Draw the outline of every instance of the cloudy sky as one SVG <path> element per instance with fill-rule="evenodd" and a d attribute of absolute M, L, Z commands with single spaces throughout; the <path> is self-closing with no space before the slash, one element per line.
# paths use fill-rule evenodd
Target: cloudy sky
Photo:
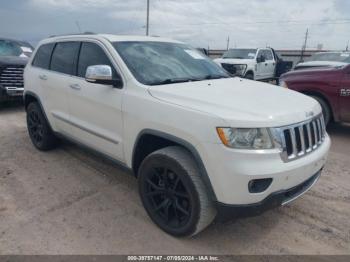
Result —
<path fill-rule="evenodd" d="M 151 0 L 150 34 L 169 37 L 184 41 L 193 45 L 218 49 L 226 48 L 226 38 L 230 37 L 230 47 L 258 47 L 267 45 L 280 49 L 297 49 L 301 48 L 306 29 L 310 30 L 308 48 L 316 48 L 318 44 L 323 44 L 324 49 L 344 49 L 350 39 L 350 0 L 344 0 Z M 35 45 L 41 39 L 51 35 L 89 31 L 103 33 L 145 35 L 146 5 L 146 0 L 0 0 L 0 36 L 26 40 Z"/>

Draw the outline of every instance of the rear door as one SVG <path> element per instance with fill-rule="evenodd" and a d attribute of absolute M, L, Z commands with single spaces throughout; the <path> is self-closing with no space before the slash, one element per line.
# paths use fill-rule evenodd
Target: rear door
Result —
<path fill-rule="evenodd" d="M 348 66 L 344 71 L 344 75 L 341 86 L 340 87 L 339 93 L 340 97 L 339 104 L 340 108 L 340 115 L 341 121 L 348 122 L 350 122 L 350 66 Z"/>
<path fill-rule="evenodd" d="M 46 107 L 46 113 L 50 115 L 51 123 L 54 127 L 55 131 L 65 134 L 70 134 L 71 130 L 68 99 L 69 93 L 69 88 L 68 86 L 69 80 L 75 72 L 76 64 L 76 59 L 78 54 L 80 43 L 78 42 L 58 42 L 55 46 L 52 54 L 49 68 L 50 70 L 42 73 L 39 77 L 44 82 L 45 88 L 43 89 L 44 99 Z"/>
<path fill-rule="evenodd" d="M 112 67 L 113 74 L 116 75 L 117 71 L 113 63 L 110 55 L 104 45 L 97 41 L 92 40 L 82 42 L 78 61 L 77 72 L 77 76 L 71 79 L 67 86 L 69 86 L 71 119 L 74 138 L 84 144 L 123 162 L 122 137 L 122 97 L 124 89 L 119 89 L 109 85 L 96 84 L 85 81 L 86 70 L 88 66 L 97 65 L 108 65 Z"/>

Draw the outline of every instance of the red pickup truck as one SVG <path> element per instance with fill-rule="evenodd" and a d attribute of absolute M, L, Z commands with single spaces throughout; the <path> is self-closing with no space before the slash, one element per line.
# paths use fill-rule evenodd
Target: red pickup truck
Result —
<path fill-rule="evenodd" d="M 332 121 L 337 122 L 350 122 L 350 65 L 333 67 L 323 68 L 317 68 L 301 70 L 291 71 L 281 76 L 280 81 L 280 85 L 287 88 L 297 91 L 310 96 L 316 99 L 322 107 L 325 120 L 327 124 Z"/>

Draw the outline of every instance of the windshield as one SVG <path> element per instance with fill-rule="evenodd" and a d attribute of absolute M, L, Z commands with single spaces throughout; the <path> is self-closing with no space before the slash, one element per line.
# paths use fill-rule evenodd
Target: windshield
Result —
<path fill-rule="evenodd" d="M 127 42 L 114 42 L 113 45 L 136 79 L 140 82 L 146 85 L 155 85 L 194 81 L 198 81 L 208 79 L 214 79 L 230 77 L 224 70 L 207 57 L 196 50 L 184 44 L 163 42 L 155 42 L 129 41 Z"/>
<path fill-rule="evenodd" d="M 338 52 L 340 53 L 320 53 L 313 55 L 309 61 L 322 61 L 341 62 L 350 63 L 350 53 L 344 53 Z"/>
<path fill-rule="evenodd" d="M 30 56 L 32 52 L 32 48 L 28 45 L 24 43 L 20 45 L 15 42 L 7 40 L 0 40 L 0 56 L 21 56 L 28 57 Z"/>
<path fill-rule="evenodd" d="M 229 50 L 223 54 L 222 58 L 227 59 L 255 59 L 257 49 L 231 49 Z"/>

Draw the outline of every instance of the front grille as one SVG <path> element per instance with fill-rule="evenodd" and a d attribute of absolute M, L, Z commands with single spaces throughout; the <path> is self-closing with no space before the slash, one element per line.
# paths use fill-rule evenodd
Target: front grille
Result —
<path fill-rule="evenodd" d="M 3 69 L 0 73 L 0 85 L 1 85 L 8 89 L 23 88 L 23 76 L 24 66 L 18 65 L 14 65 L 12 66 L 8 66 Z"/>
<path fill-rule="evenodd" d="M 294 125 L 274 129 L 274 135 L 276 142 L 280 143 L 283 150 L 281 154 L 282 159 L 286 162 L 292 161 L 302 157 L 310 153 L 318 148 L 324 141 L 326 136 L 326 132 L 324 119 L 322 114 L 311 120 Z"/>
<path fill-rule="evenodd" d="M 236 74 L 237 70 L 235 66 L 236 65 L 231 64 L 223 63 L 221 64 L 224 69 L 228 72 L 234 75 Z"/>

